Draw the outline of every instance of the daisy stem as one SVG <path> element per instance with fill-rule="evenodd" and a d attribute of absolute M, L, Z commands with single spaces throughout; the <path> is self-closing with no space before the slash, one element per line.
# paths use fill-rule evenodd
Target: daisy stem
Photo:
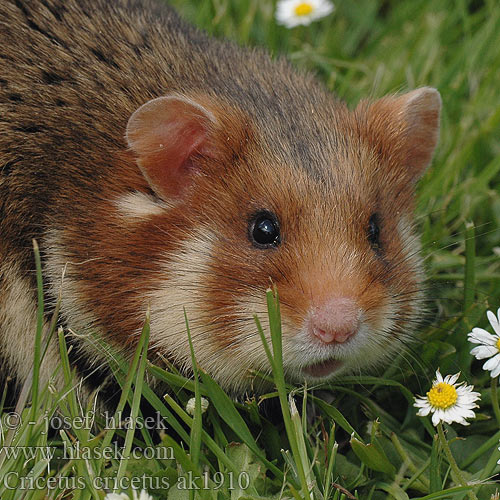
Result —
<path fill-rule="evenodd" d="M 493 379 L 492 377 L 491 388 L 491 400 L 493 409 L 497 422 L 497 423 L 500 428 L 500 411 L 498 395 L 498 390 L 497 392 L 498 384 L 498 377 L 494 377 Z"/>
<path fill-rule="evenodd" d="M 457 482 L 462 486 L 469 486 L 465 480 L 454 458 L 450 448 L 447 440 L 445 436 L 442 422 L 439 422 L 437 426 L 438 433 L 441 444 L 444 450 L 451 468 L 454 479 Z M 478 500 L 476 495 L 473 490 L 469 490 L 467 494 L 471 500 Z"/>

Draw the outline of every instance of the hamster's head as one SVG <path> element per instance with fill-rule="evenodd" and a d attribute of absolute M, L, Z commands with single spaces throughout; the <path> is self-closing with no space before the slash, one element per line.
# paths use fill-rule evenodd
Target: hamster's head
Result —
<path fill-rule="evenodd" d="M 230 390 L 241 392 L 250 387 L 254 370 L 269 372 L 269 365 L 253 318 L 256 313 L 267 331 L 265 290 L 274 285 L 280 296 L 284 372 L 291 381 L 322 381 L 343 373 L 358 373 L 396 355 L 412 336 L 412 329 L 421 314 L 422 274 L 418 240 L 412 227 L 415 184 L 430 161 L 437 141 L 441 101 L 438 91 L 424 87 L 402 95 L 387 97 L 374 102 L 362 102 L 352 112 L 337 101 L 324 101 L 311 112 L 308 103 L 290 115 L 257 117 L 223 100 L 208 96 L 173 94 L 147 102 L 130 117 L 126 139 L 154 195 L 136 192 L 118 201 L 121 211 L 137 225 L 146 227 L 154 240 L 156 266 L 142 304 L 151 308 L 151 348 L 182 367 L 190 367 L 190 353 L 184 318 L 185 308 L 199 365 Z"/>

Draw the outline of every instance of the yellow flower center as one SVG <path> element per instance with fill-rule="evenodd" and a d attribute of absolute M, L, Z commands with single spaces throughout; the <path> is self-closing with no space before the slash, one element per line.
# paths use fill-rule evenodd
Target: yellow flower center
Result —
<path fill-rule="evenodd" d="M 456 389 L 452 385 L 442 382 L 437 384 L 427 393 L 427 397 L 429 402 L 432 406 L 437 408 L 446 409 L 453 405 L 457 400 L 457 394 Z"/>
<path fill-rule="evenodd" d="M 496 343 L 496 346 L 500 353 L 500 336 Z"/>
<path fill-rule="evenodd" d="M 294 10 L 296 16 L 304 16 L 308 15 L 314 10 L 312 5 L 310 3 L 306 2 L 302 2 L 295 7 Z"/>

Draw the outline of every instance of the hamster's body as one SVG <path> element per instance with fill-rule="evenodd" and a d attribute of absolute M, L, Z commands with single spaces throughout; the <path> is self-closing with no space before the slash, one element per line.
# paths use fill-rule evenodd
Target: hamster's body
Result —
<path fill-rule="evenodd" d="M 292 380 L 319 380 L 344 371 L 357 371 L 399 351 L 419 305 L 421 276 L 417 242 L 411 230 L 414 184 L 429 162 L 437 139 L 440 101 L 437 91 L 425 88 L 406 94 L 360 105 L 352 112 L 309 76 L 300 74 L 283 61 L 273 61 L 264 53 L 210 38 L 182 22 L 169 8 L 149 1 L 67 0 L 5 0 L 0 4 L 0 367 L 22 383 L 28 375 L 33 357 L 36 299 L 32 238 L 38 241 L 42 255 L 48 321 L 60 289 L 62 293 L 60 319 L 72 348 L 72 361 L 91 386 L 102 380 L 103 356 L 95 346 L 95 335 L 101 336 L 127 355 L 132 355 L 147 309 L 151 309 L 151 357 L 169 359 L 181 368 L 189 368 L 190 358 L 182 308 L 186 308 L 199 364 L 227 388 L 239 393 L 251 386 L 251 370 L 269 370 L 252 314 L 265 318 L 265 289 L 273 282 L 281 296 L 285 372 Z M 42 371 L 46 380 L 53 372 L 59 355 L 53 343 Z"/>

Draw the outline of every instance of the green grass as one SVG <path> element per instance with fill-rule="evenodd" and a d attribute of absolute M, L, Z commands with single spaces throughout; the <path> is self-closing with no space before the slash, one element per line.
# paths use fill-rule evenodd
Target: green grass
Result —
<path fill-rule="evenodd" d="M 297 66 L 315 72 L 331 90 L 354 106 L 359 99 L 427 85 L 439 88 L 443 99 L 442 134 L 434 163 L 419 184 L 417 218 L 421 231 L 428 278 L 428 313 L 422 312 L 427 321 L 419 332 L 420 343 L 408 354 L 401 355 L 379 376 L 345 377 L 331 386 L 334 402 L 329 405 L 317 392 L 285 385 L 280 361 L 279 308 L 272 292 L 268 296 L 273 341 L 269 348 L 277 391 L 262 398 L 278 398 L 283 425 L 263 413 L 256 399 L 238 403 L 229 398 L 208 375 L 198 370 L 194 381 L 150 365 L 144 356 L 148 333 L 147 320 L 132 367 L 114 357 L 113 369 L 124 390 L 119 407 L 129 403 L 133 414 L 140 415 L 140 396 L 162 415 L 169 426 L 158 445 L 147 430 L 102 430 L 102 421 L 93 429 L 65 429 L 51 437 L 47 432 L 48 417 L 58 414 L 72 422 L 93 409 L 78 407 L 62 335 L 60 343 L 67 390 L 59 392 L 38 385 L 38 373 L 34 372 L 31 400 L 26 392 L 18 407 L 23 417 L 15 432 L 7 432 L 8 414 L 4 414 L 0 445 L 39 451 L 33 459 L 0 456 L 0 499 L 5 500 L 55 498 L 97 499 L 105 497 L 95 478 L 128 478 L 144 476 L 154 480 L 148 488 L 155 498 L 186 499 L 286 498 L 347 499 L 349 493 L 361 500 L 424 498 L 462 499 L 471 494 L 471 487 L 460 484 L 429 420 L 416 417 L 412 396 L 426 392 L 438 366 L 443 374 L 461 371 L 482 395 L 476 419 L 468 427 L 444 426 L 453 456 L 465 481 L 484 481 L 498 474 L 500 427 L 496 387 L 478 362 L 472 360 L 465 334 L 474 326 L 487 327 L 485 310 L 500 308 L 500 12 L 495 1 L 460 1 L 337 0 L 334 14 L 312 26 L 289 30 L 275 25 L 273 18 L 273 2 L 251 0 L 232 2 L 225 0 L 173 1 L 186 18 L 217 36 L 227 36 L 243 44 L 264 46 L 275 54 L 286 54 Z M 157 449 L 157 457 L 93 458 L 86 460 L 61 459 L 63 446 L 75 449 L 76 443 L 98 451 L 113 445 L 117 437 L 126 451 Z M 163 400 L 144 382 L 143 372 L 156 376 L 172 388 Z M 4 479 L 30 477 L 36 489 L 8 489 Z M 478 499 L 489 499 L 498 485 L 488 484 L 473 486 Z M 189 478 L 202 489 L 157 488 L 158 484 L 180 485 Z M 194 417 L 183 409 L 191 397 L 196 397 Z M 43 459 L 43 446 L 55 450 L 56 456 L 50 460 Z M 201 396 L 211 401 L 207 413 L 201 414 Z M 39 331 L 36 356 L 44 355 Z M 43 488 L 49 478 L 55 478 L 55 488 Z M 314 418 L 307 417 L 313 406 Z"/>

